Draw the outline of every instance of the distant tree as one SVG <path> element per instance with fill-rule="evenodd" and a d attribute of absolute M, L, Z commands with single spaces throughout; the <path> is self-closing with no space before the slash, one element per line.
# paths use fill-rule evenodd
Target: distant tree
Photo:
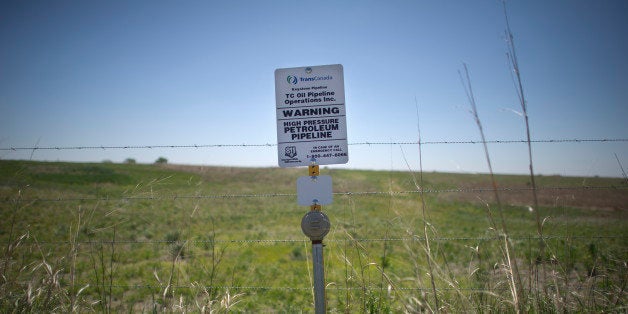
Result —
<path fill-rule="evenodd" d="M 125 159 L 124 163 L 127 164 L 136 164 L 136 160 L 132 158 L 128 158 L 126 159 Z"/>
<path fill-rule="evenodd" d="M 168 160 L 167 159 L 163 157 L 159 157 L 155 162 L 155 164 L 167 164 Z"/>

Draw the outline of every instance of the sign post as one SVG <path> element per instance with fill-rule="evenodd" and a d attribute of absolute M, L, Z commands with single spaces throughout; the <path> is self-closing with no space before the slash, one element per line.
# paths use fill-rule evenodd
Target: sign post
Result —
<path fill-rule="evenodd" d="M 330 225 L 329 218 L 320 209 L 320 205 L 312 205 L 311 210 L 302 219 L 301 226 L 303 233 L 311 239 L 312 243 L 313 270 L 314 284 L 314 297 L 315 313 L 326 313 L 326 308 L 325 288 L 324 271 L 323 248 L 322 241 L 324 237 L 330 230 Z"/>
<path fill-rule="evenodd" d="M 331 204 L 333 198 L 331 176 L 320 175 L 319 165 L 348 163 L 348 155 L 343 66 L 338 64 L 330 65 L 279 69 L 275 70 L 275 83 L 278 149 L 278 163 L 280 167 L 308 166 L 308 176 L 297 178 L 297 201 L 299 205 L 310 206 L 310 210 L 302 219 L 301 224 L 302 232 L 312 240 L 315 314 L 326 313 L 323 249 L 323 239 L 330 229 L 330 222 L 328 216 L 322 212 L 321 205 Z"/>

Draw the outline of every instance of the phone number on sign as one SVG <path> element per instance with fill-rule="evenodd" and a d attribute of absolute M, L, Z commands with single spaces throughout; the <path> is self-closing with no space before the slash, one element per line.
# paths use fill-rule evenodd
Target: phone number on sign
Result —
<path fill-rule="evenodd" d="M 307 155 L 306 158 L 314 158 L 316 159 L 321 158 L 338 157 L 342 157 L 347 156 L 347 153 L 328 153 L 326 154 L 319 154 Z"/>

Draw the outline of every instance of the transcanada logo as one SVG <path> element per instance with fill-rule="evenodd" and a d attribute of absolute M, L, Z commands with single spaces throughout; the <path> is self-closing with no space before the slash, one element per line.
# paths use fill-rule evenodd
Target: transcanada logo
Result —
<path fill-rule="evenodd" d="M 324 76 L 303 77 L 298 77 L 290 75 L 288 76 L 287 77 L 287 82 L 292 85 L 296 85 L 299 82 L 322 81 L 320 80 L 331 80 L 334 78 L 330 75 Z"/>

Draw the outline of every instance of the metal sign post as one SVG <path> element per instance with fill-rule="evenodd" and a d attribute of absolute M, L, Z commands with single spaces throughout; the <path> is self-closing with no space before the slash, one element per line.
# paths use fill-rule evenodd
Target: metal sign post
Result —
<path fill-rule="evenodd" d="M 330 228 L 330 223 L 328 217 L 319 210 L 313 209 L 303 217 L 301 225 L 303 231 L 312 241 L 313 270 L 314 286 L 314 297 L 315 313 L 326 313 L 325 285 L 324 272 L 323 249 L 322 239 L 328 232 Z"/>
<path fill-rule="evenodd" d="M 317 199 L 314 199 L 309 212 L 302 218 L 301 225 L 303 233 L 311 239 L 312 243 L 313 268 L 314 286 L 314 297 L 315 313 L 325 313 L 326 309 L 325 286 L 323 252 L 323 239 L 330 229 L 330 222 L 328 217 L 321 210 L 321 205 L 316 203 Z M 312 173 L 312 168 L 316 168 L 316 173 L 318 173 L 318 165 L 310 166 L 310 173 Z M 317 176 L 312 176 L 312 181 L 316 180 Z"/>

